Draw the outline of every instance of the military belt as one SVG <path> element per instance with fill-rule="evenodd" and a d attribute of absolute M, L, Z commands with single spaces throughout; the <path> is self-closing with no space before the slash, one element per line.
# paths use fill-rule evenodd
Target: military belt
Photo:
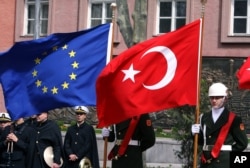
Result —
<path fill-rule="evenodd" d="M 128 144 L 129 145 L 136 146 L 140 146 L 140 141 L 136 140 L 130 140 Z M 115 143 L 117 145 L 121 145 L 123 140 L 121 139 L 117 139 Z"/>
<path fill-rule="evenodd" d="M 232 145 L 222 145 L 221 150 L 222 151 L 232 151 Z M 203 151 L 211 151 L 213 149 L 214 145 L 204 145 L 203 147 Z"/>

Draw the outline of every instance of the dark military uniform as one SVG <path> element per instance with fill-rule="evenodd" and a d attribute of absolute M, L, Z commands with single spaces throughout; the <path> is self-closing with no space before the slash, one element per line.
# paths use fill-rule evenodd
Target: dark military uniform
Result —
<path fill-rule="evenodd" d="M 31 128 L 27 126 L 28 125 L 24 123 L 16 126 L 15 125 L 7 126 L 4 131 L 2 137 L 1 135 L 0 145 L 1 151 L 4 151 L 1 154 L 1 165 L 5 165 L 7 167 L 8 164 L 10 166 L 8 167 L 19 168 L 28 168 L 27 161 L 28 159 L 29 161 L 28 154 L 29 150 L 29 146 L 31 139 L 31 135 L 34 135 L 34 130 Z M 17 142 L 13 142 L 13 148 L 10 146 L 12 146 L 9 141 L 9 148 L 7 153 L 8 144 L 7 144 L 4 142 L 7 136 L 10 132 L 10 129 L 11 129 L 18 139 L 18 141 Z M 13 150 L 13 151 L 10 150 L 14 149 Z M 13 128 L 10 127 L 15 127 Z"/>
<path fill-rule="evenodd" d="M 81 160 L 85 157 L 87 157 L 90 161 L 93 168 L 99 168 L 99 160 L 97 147 L 97 143 L 96 139 L 95 132 L 92 126 L 84 122 L 79 127 L 77 124 L 73 126 L 69 127 L 66 133 L 64 143 L 64 147 L 65 155 L 68 156 L 71 154 L 76 154 L 78 158 L 76 161 L 69 161 L 67 156 L 65 160 L 67 168 L 79 168 L 79 164 Z"/>
<path fill-rule="evenodd" d="M 37 123 L 37 125 L 35 128 L 36 133 L 33 135 L 29 135 L 34 137 L 31 146 L 30 150 L 34 154 L 30 156 L 30 160 L 29 165 L 32 168 L 49 168 L 49 167 L 45 162 L 45 160 L 43 156 L 44 152 L 44 151 L 47 147 L 51 146 L 53 149 L 54 162 L 60 165 L 61 163 L 60 159 L 63 159 L 63 148 L 61 132 L 59 127 L 55 122 L 50 120 L 46 120 L 45 122 L 41 123 Z"/>
<path fill-rule="evenodd" d="M 225 149 L 221 149 L 218 158 L 213 159 L 210 153 L 211 153 L 212 148 L 216 141 L 219 135 L 221 128 L 227 123 L 229 116 L 229 111 L 225 108 L 224 110 L 218 119 L 215 123 L 213 122 L 212 113 L 212 112 L 206 113 L 202 116 L 201 123 L 202 128 L 203 130 L 205 124 L 206 126 L 206 143 L 207 147 L 203 150 L 204 157 L 209 161 L 206 163 L 201 163 L 201 168 L 229 168 L 230 166 L 230 162 L 229 158 L 230 154 L 230 150 Z M 248 142 L 248 141 L 242 120 L 239 116 L 235 116 L 224 143 L 224 147 L 229 147 L 227 146 L 232 147 L 232 151 L 242 151 L 247 148 Z M 198 141 L 200 145 L 204 145 L 204 141 L 203 132 L 200 132 Z"/>
<path fill-rule="evenodd" d="M 149 148 L 153 146 L 155 142 L 155 135 L 151 120 L 150 119 L 148 114 L 143 114 L 140 118 L 139 122 L 138 122 L 134 132 L 126 150 L 124 155 L 117 158 L 113 158 L 112 161 L 112 168 L 143 168 L 142 153 L 144 151 Z M 110 136 L 109 136 L 107 141 L 112 142 L 116 139 L 115 145 L 112 150 L 111 152 L 113 156 L 116 156 L 118 152 L 122 140 L 123 140 L 129 126 L 130 122 L 130 120 L 126 120 L 126 121 L 119 123 L 112 127 L 112 131 L 110 132 Z"/>

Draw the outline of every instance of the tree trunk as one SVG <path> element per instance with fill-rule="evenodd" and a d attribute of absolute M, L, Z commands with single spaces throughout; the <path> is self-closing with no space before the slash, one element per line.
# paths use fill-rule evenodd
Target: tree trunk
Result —
<path fill-rule="evenodd" d="M 146 40 L 147 36 L 147 0 L 136 0 L 135 2 L 135 6 L 134 11 L 132 17 L 134 21 L 134 26 L 133 39 L 133 43 L 136 44 L 142 41 Z"/>
<path fill-rule="evenodd" d="M 130 20 L 129 16 L 129 12 L 128 7 L 127 0 L 119 0 L 115 3 L 117 3 L 117 10 L 118 14 L 117 23 L 126 45 L 127 45 L 128 48 L 132 46 L 133 44 L 132 37 L 133 39 L 133 31 Z"/>

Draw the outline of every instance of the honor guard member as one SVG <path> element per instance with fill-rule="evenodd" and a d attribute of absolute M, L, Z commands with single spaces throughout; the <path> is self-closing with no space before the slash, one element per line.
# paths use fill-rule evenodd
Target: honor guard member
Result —
<path fill-rule="evenodd" d="M 66 157 L 65 161 L 66 163 L 66 167 L 69 168 L 99 168 L 99 160 L 97 146 L 96 135 L 93 126 L 90 125 L 85 121 L 87 113 L 89 113 L 89 111 L 87 107 L 83 106 L 77 106 L 74 108 L 76 120 L 76 124 L 74 125 L 69 127 L 66 133 L 64 143 L 64 150 Z"/>
<path fill-rule="evenodd" d="M 11 118 L 8 113 L 4 112 L 0 112 L 0 136 L 1 134 L 5 128 L 6 126 L 11 125 Z"/>
<path fill-rule="evenodd" d="M 201 159 L 201 168 L 230 168 L 230 151 L 242 151 L 247 148 L 248 142 L 247 136 L 242 121 L 241 117 L 237 116 L 232 112 L 228 110 L 225 106 L 228 96 L 228 88 L 224 84 L 220 83 L 213 83 L 209 88 L 208 94 L 211 106 L 212 107 L 211 111 L 200 116 L 200 124 L 193 124 L 191 129 L 193 135 L 197 133 L 199 134 L 198 143 L 203 146 L 202 150 Z"/>
<path fill-rule="evenodd" d="M 109 154 L 108 157 L 109 160 L 112 160 L 112 168 L 143 168 L 142 152 L 153 146 L 155 143 L 155 133 L 150 119 L 148 114 L 144 114 L 139 117 L 136 117 L 114 125 L 111 128 L 111 130 L 107 128 L 103 128 L 102 131 L 102 135 L 104 138 L 107 137 L 109 142 L 111 142 L 115 141 L 115 144 L 113 148 Z M 135 126 L 134 130 L 130 133 L 129 133 L 131 129 L 130 130 L 132 124 L 134 120 L 138 120 L 137 124 Z M 125 147 L 126 149 L 122 154 L 121 156 L 120 152 Z M 127 141 L 128 143 L 124 145 L 123 141 Z M 131 133 L 131 136 L 126 136 Z"/>
<path fill-rule="evenodd" d="M 13 124 L 6 126 L 4 130 L 0 140 L 1 156 L 1 164 L 3 167 L 20 168 L 29 168 L 27 164 L 29 159 L 28 157 L 30 141 L 31 141 L 31 136 L 29 135 L 34 135 L 34 131 L 32 128 L 28 127 L 23 118 L 21 118 L 13 122 Z"/>
<path fill-rule="evenodd" d="M 8 113 L 4 112 L 0 112 L 0 138 L 2 134 L 3 133 L 5 128 L 10 125 L 11 125 L 11 119 Z M 1 149 L 0 148 L 0 153 L 2 153 Z M 1 164 L 0 166 L 1 168 Z M 3 166 L 5 166 L 4 164 Z"/>
<path fill-rule="evenodd" d="M 48 119 L 48 112 L 42 112 L 36 116 L 36 126 L 32 129 L 35 129 L 35 134 L 30 136 L 34 136 L 31 146 L 30 150 L 32 151 L 33 155 L 30 156 L 30 161 L 29 166 L 32 168 L 58 168 L 63 166 L 63 147 L 61 131 L 58 125 L 53 121 Z"/>

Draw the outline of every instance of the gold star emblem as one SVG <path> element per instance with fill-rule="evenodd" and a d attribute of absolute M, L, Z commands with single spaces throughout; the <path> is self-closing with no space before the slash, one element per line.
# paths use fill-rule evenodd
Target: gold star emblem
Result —
<path fill-rule="evenodd" d="M 58 88 L 57 88 L 54 86 L 51 90 L 52 94 L 57 94 L 58 92 Z"/>
<path fill-rule="evenodd" d="M 33 61 L 35 61 L 35 64 L 40 64 L 41 60 L 40 58 L 37 58 Z"/>
<path fill-rule="evenodd" d="M 42 89 L 43 93 L 47 93 L 48 91 L 48 89 L 45 85 Z"/>
<path fill-rule="evenodd" d="M 36 86 L 39 87 L 41 86 L 42 82 L 43 81 L 37 80 L 36 82 Z"/>
<path fill-rule="evenodd" d="M 47 55 L 47 52 L 46 51 L 41 54 L 43 55 Z"/>
<path fill-rule="evenodd" d="M 76 80 L 76 77 L 77 75 L 73 73 L 72 72 L 69 76 L 71 80 Z"/>
<path fill-rule="evenodd" d="M 66 44 L 61 48 L 64 50 L 66 50 L 68 46 Z"/>
<path fill-rule="evenodd" d="M 64 89 L 68 89 L 69 87 L 69 83 L 66 82 L 66 81 L 61 85 L 63 88 Z"/>
<path fill-rule="evenodd" d="M 73 64 L 71 64 L 73 68 L 74 69 L 78 68 L 79 62 L 78 64 L 75 60 Z"/>
<path fill-rule="evenodd" d="M 58 46 L 54 46 L 53 49 L 53 51 L 56 51 L 58 48 Z"/>
<path fill-rule="evenodd" d="M 71 52 L 69 52 L 70 57 L 75 57 L 76 51 L 75 53 L 72 49 Z"/>
<path fill-rule="evenodd" d="M 38 72 L 35 70 L 32 72 L 33 77 L 36 77 Z"/>

